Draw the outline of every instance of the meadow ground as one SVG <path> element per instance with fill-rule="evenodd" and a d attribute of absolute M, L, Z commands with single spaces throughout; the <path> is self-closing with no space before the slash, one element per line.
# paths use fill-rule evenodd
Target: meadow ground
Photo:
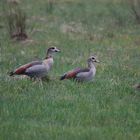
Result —
<path fill-rule="evenodd" d="M 55 3 L 52 8 L 48 7 L 47 1 L 43 0 L 36 1 L 32 0 L 25 0 L 19 3 L 27 15 L 27 31 L 29 39 L 25 41 L 19 42 L 9 39 L 4 20 L 4 13 L 1 3 L 0 10 L 0 96 L 0 140 L 40 140 L 44 139 L 53 140 L 93 140 L 136 140 L 140 139 L 140 92 L 133 88 L 133 84 L 140 83 L 140 25 L 136 23 L 132 13 L 128 6 L 120 1 L 102 0 L 61 0 Z M 44 81 L 42 85 L 38 82 L 33 82 L 27 79 L 20 79 L 9 77 L 7 73 L 18 66 L 32 60 L 39 58 L 44 58 L 46 49 L 51 45 L 56 45 L 61 49 L 61 53 L 55 56 L 55 63 L 52 72 L 50 73 L 51 81 Z M 93 83 L 87 83 L 81 84 L 70 81 L 59 81 L 59 76 L 66 71 L 78 66 L 82 67 L 86 66 L 86 60 L 90 54 L 96 54 L 101 63 L 97 65 L 97 72 Z"/>

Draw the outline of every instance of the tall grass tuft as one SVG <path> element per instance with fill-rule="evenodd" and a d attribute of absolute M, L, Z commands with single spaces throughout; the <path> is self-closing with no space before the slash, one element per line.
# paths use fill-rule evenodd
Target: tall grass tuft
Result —
<path fill-rule="evenodd" d="M 53 12 L 54 8 L 55 0 L 49 0 L 47 1 L 47 5 L 46 9 L 47 13 L 51 13 L 50 14 Z"/>
<path fill-rule="evenodd" d="M 6 20 L 7 30 L 9 34 L 12 39 L 20 40 L 24 40 L 27 39 L 26 28 L 26 15 L 25 13 L 19 5 L 19 3 L 15 3 L 14 1 L 10 2 L 7 2 L 5 7 L 4 8 Z"/>

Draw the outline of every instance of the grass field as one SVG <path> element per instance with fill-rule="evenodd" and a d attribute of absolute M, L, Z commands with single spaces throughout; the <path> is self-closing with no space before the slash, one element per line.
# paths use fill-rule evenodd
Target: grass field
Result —
<path fill-rule="evenodd" d="M 140 139 L 140 92 L 133 88 L 133 84 L 140 83 L 140 25 L 136 23 L 134 16 L 127 5 L 119 0 L 114 1 L 110 0 L 60 0 L 55 3 L 52 9 L 48 9 L 47 1 L 43 0 L 25 0 L 19 3 L 27 15 L 27 32 L 29 39 L 25 41 L 19 42 L 11 40 L 8 36 L 4 20 L 4 12 L 0 3 L 0 140 L 61 140 L 136 140 Z M 53 79 L 48 82 L 44 80 L 42 85 L 38 82 L 33 82 L 28 79 L 13 78 L 9 77 L 7 73 L 15 68 L 32 60 L 44 58 L 46 49 L 51 45 L 55 45 L 61 49 L 61 53 L 55 56 L 55 64 L 49 76 Z M 97 72 L 93 83 L 77 83 L 68 80 L 64 81 L 59 81 L 59 76 L 65 72 L 78 66 L 85 67 L 87 58 L 92 54 L 96 54 L 101 63 L 97 65 Z"/>

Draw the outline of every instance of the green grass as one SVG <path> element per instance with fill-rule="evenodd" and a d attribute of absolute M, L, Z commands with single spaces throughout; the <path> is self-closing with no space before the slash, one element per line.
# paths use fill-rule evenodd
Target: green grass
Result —
<path fill-rule="evenodd" d="M 6 31 L 2 7 L 0 5 L 0 31 L 0 92 L 0 140 L 44 140 L 73 140 L 113 140 L 136 140 L 140 139 L 140 92 L 131 87 L 136 83 L 140 83 L 140 25 L 136 24 L 135 20 L 128 6 L 120 2 L 122 1 L 101 0 L 97 1 L 93 0 L 61 0 L 55 4 L 51 12 L 47 11 L 47 2 L 44 0 L 37 1 L 31 0 L 24 0 L 24 2 L 20 3 L 26 12 L 27 16 L 27 31 L 29 38 L 33 42 L 17 42 L 10 40 Z M 56 45 L 61 49 L 61 53 L 55 56 L 55 63 L 50 75 L 52 79 L 56 78 L 56 80 L 44 81 L 42 85 L 38 82 L 33 82 L 27 79 L 17 79 L 8 76 L 8 72 L 20 65 L 37 58 L 44 58 L 46 49 L 51 45 Z M 97 72 L 93 83 L 76 83 L 72 81 L 59 81 L 58 77 L 66 71 L 78 66 L 82 67 L 86 66 L 86 60 L 90 54 L 96 54 L 101 63 L 97 65 Z M 76 31 L 74 32 L 69 31 L 63 32 L 64 25 L 73 27 Z M 116 7 L 115 12 L 113 7 Z"/>

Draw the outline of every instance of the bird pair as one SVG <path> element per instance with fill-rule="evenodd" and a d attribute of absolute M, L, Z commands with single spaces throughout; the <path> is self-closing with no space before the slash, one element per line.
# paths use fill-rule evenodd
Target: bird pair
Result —
<path fill-rule="evenodd" d="M 17 75 L 26 75 L 30 77 L 31 78 L 38 78 L 40 79 L 47 76 L 49 71 L 50 71 L 52 67 L 54 62 L 53 59 L 53 54 L 57 53 L 55 52 L 60 52 L 60 50 L 58 48 L 54 47 L 50 47 L 47 51 L 45 60 L 39 61 L 34 61 L 21 66 L 15 70 L 11 72 L 10 71 L 10 76 Z M 95 75 L 96 71 L 96 69 L 94 63 L 95 62 L 100 62 L 94 56 L 90 56 L 87 61 L 88 65 L 88 67 L 84 69 L 78 68 L 72 70 L 66 73 L 62 76 L 61 76 L 60 80 L 69 79 L 76 79 L 74 80 L 82 82 L 85 81 L 91 81 Z"/>

